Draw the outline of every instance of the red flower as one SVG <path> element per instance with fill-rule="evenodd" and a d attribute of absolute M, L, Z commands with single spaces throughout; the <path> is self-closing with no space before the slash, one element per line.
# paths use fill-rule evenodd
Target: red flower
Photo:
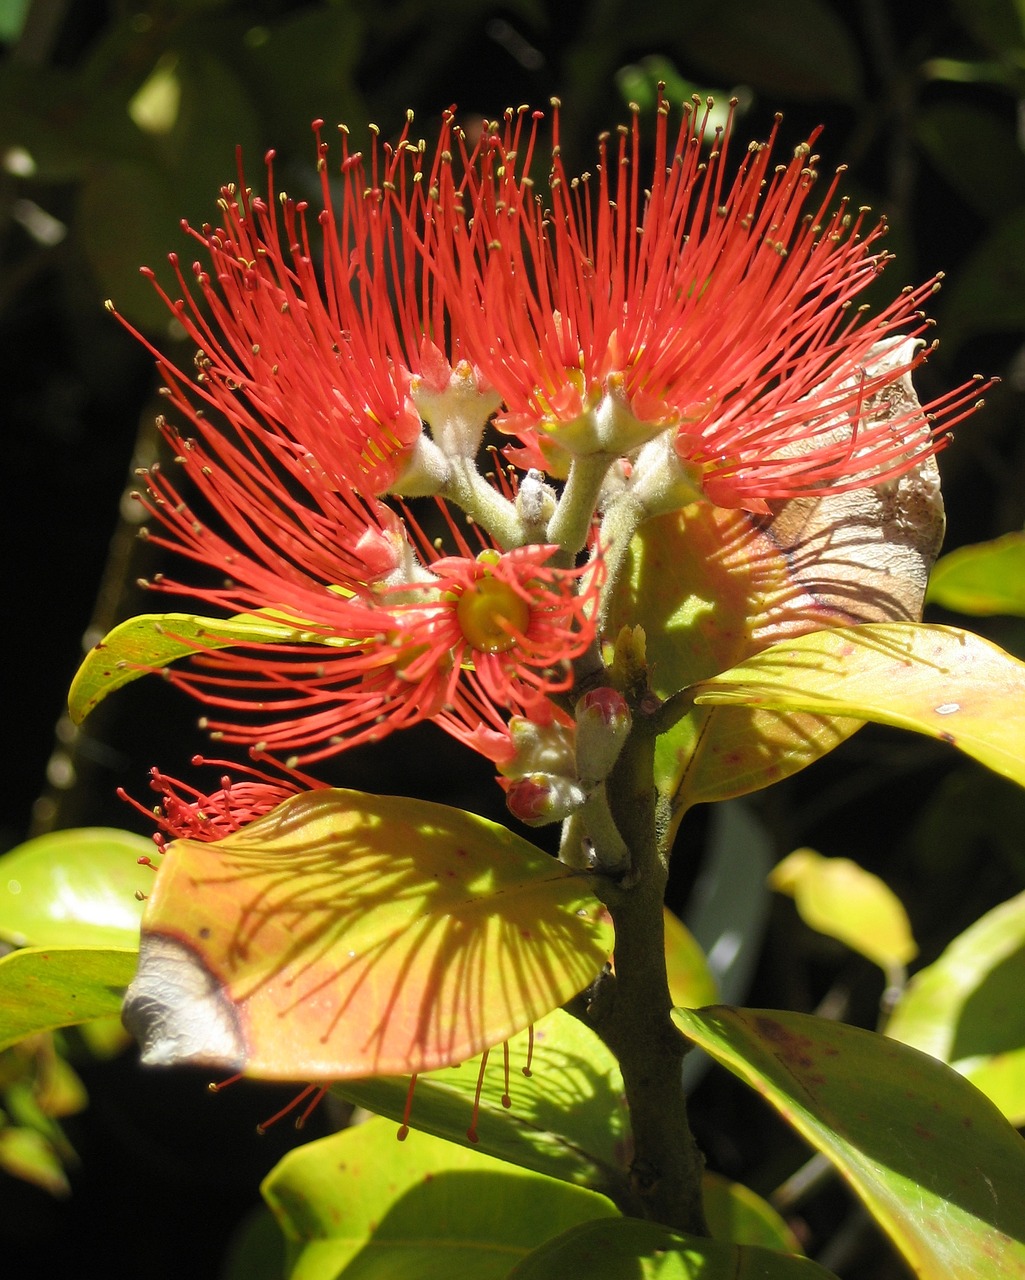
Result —
<path fill-rule="evenodd" d="M 320 785 L 312 779 L 295 774 L 288 778 L 273 777 L 242 764 L 233 763 L 227 766 L 246 776 L 234 782 L 228 774 L 220 777 L 220 788 L 209 793 L 163 773 L 155 767 L 150 772 L 150 789 L 161 797 L 160 804 L 149 810 L 119 787 L 118 795 L 157 825 L 153 839 L 162 853 L 168 839 L 185 838 L 207 842 L 218 840 L 270 812 L 286 799 L 301 792 L 300 782 L 314 789 Z M 197 756 L 192 761 L 193 765 L 227 763 L 209 761 Z"/>
<path fill-rule="evenodd" d="M 671 145 L 666 104 L 660 100 L 651 190 L 641 193 L 639 122 L 601 143 L 596 192 L 567 178 L 559 152 L 556 106 L 549 209 L 532 186 L 541 116 L 511 111 L 471 147 L 447 112 L 435 151 L 408 138 L 353 153 L 343 130 L 339 199 L 333 199 L 325 146 L 317 129 L 323 208 L 314 220 L 305 202 L 276 197 L 270 163 L 265 199 L 239 185 L 222 191 L 220 227 L 188 231 L 210 262 L 192 267 L 198 299 L 172 256 L 181 298 L 160 293 L 199 350 L 194 381 L 156 352 L 167 395 L 196 438 L 163 427 L 199 497 L 189 505 L 159 469 L 149 473 L 148 510 L 163 527 L 156 539 L 215 572 L 214 585 L 153 584 L 217 607 L 296 628 L 294 638 L 217 643 L 169 677 L 207 702 L 207 726 L 222 738 L 308 762 L 428 718 L 499 762 L 512 755 L 508 718 L 562 719 L 551 698 L 571 687 L 570 664 L 592 647 L 604 568 L 592 538 L 590 568 L 573 568 L 604 500 L 608 539 L 621 557 L 638 519 L 703 495 L 717 504 L 765 511 L 767 499 L 873 484 L 899 474 L 940 446 L 944 430 L 968 409 L 964 388 L 931 407 L 937 418 L 873 410 L 926 354 L 913 337 L 927 326 L 918 309 L 937 282 L 904 293 L 874 321 L 852 304 L 886 262 L 877 245 L 883 229 L 833 203 L 838 179 L 813 203 L 815 136 L 773 170 L 770 142 L 747 150 L 732 180 L 726 173 L 733 114 L 721 134 L 689 108 Z M 464 508 L 482 531 L 477 555 L 445 514 L 458 554 L 446 556 L 387 498 L 434 493 Z M 497 425 L 518 438 L 517 460 L 557 472 L 577 459 L 561 497 L 539 476 L 488 481 L 476 467 L 482 432 L 494 412 Z M 618 493 L 625 493 L 622 520 L 609 520 Z"/>
<path fill-rule="evenodd" d="M 151 584 L 157 590 L 185 593 L 234 613 L 292 623 L 304 634 L 293 642 L 256 640 L 201 653 L 189 668 L 168 670 L 169 680 L 200 698 L 208 710 L 202 721 L 217 739 L 247 744 L 258 753 L 285 753 L 292 768 L 429 718 L 491 759 L 502 760 L 513 750 L 506 725 L 510 714 L 550 720 L 557 713 L 548 699 L 571 685 L 570 664 L 593 643 L 595 604 L 602 579 L 600 562 L 575 570 L 551 565 L 556 546 L 531 544 L 502 553 L 490 547 L 475 555 L 453 523 L 448 524 L 460 554 L 443 557 L 407 513 L 406 521 L 379 502 L 362 500 L 352 489 L 341 494 L 309 458 L 282 477 L 270 464 L 283 456 L 252 427 L 248 454 L 222 439 L 200 419 L 210 443 L 180 442 L 180 461 L 231 536 L 215 533 L 182 499 L 160 469 L 148 473 L 150 493 L 141 499 L 167 532 L 150 534 L 152 540 L 231 575 L 217 586 L 191 587 L 163 576 Z"/>
<path fill-rule="evenodd" d="M 914 350 L 899 369 L 865 375 L 873 344 L 928 327 L 919 309 L 938 281 L 905 291 L 875 319 L 853 304 L 888 261 L 877 245 L 885 229 L 836 199 L 840 173 L 816 199 L 815 134 L 785 164 L 771 165 L 778 124 L 766 144 L 748 147 L 732 179 L 727 171 L 734 113 L 722 130 L 710 128 L 709 115 L 687 107 L 674 144 L 670 144 L 667 103 L 659 101 L 653 174 L 642 177 L 638 113 L 613 146 L 603 137 L 596 179 L 570 180 L 560 154 L 556 103 L 549 207 L 530 174 L 541 115 L 507 112 L 504 123 L 489 126 L 472 152 L 446 119 L 438 151 L 460 155 L 462 163 L 437 165 L 429 259 L 435 286 L 446 294 L 452 332 L 505 404 L 495 423 L 522 441 L 519 457 L 541 467 L 562 454 L 627 453 L 668 427 L 681 461 L 698 465 L 707 497 L 719 505 L 765 510 L 765 500 L 865 485 L 901 473 L 940 445 L 936 436 L 969 410 L 964 388 L 925 410 L 939 415 L 925 431 L 919 414 L 875 425 L 862 413 L 867 400 L 927 358 L 927 350 Z M 838 420 L 848 422 L 847 439 L 836 430 Z"/>

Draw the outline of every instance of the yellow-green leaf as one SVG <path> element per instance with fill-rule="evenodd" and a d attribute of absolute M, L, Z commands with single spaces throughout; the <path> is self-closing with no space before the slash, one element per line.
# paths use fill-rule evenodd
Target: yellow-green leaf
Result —
<path fill-rule="evenodd" d="M 499 825 L 444 805 L 326 788 L 289 799 L 270 814 L 217 842 L 175 841 L 157 874 L 143 920 L 139 975 L 126 1000 L 125 1017 L 150 1062 L 197 1062 L 268 1078 L 313 1080 L 416 1072 L 459 1062 L 509 1038 L 577 993 L 600 972 L 612 947 L 612 930 L 585 874 L 573 871 Z"/>
<path fill-rule="evenodd" d="M 945 556 L 936 563 L 929 583 L 927 600 L 951 610 L 974 615 L 1008 614 L 1025 617 L 1025 532 L 1013 532 L 989 542 L 962 547 Z"/>
<path fill-rule="evenodd" d="M 717 1240 L 685 1235 L 653 1222 L 617 1217 L 580 1224 L 545 1244 L 509 1271 L 506 1280 L 614 1280 L 837 1280 L 834 1275 L 807 1258 L 753 1245 L 735 1245 Z"/>
<path fill-rule="evenodd" d="M 906 911 L 892 890 L 878 877 L 845 858 L 827 858 L 810 848 L 794 850 L 770 872 L 769 881 L 773 888 L 794 898 L 798 913 L 810 927 L 844 943 L 888 972 L 905 967 L 915 956 L 917 950 Z"/>
<path fill-rule="evenodd" d="M 504 1049 L 491 1052 L 476 1100 L 482 1065 L 480 1057 L 418 1076 L 408 1120 L 410 1127 L 465 1145 L 477 1103 L 474 1148 L 507 1162 L 612 1195 L 627 1185 L 629 1126 L 622 1078 L 616 1059 L 595 1033 L 559 1008 L 508 1041 L 508 1073 Z M 340 1081 L 332 1091 L 399 1124 L 405 1116 L 409 1087 L 408 1077 Z"/>
<path fill-rule="evenodd" d="M 0 1050 L 29 1035 L 116 1014 L 126 989 L 135 971 L 137 954 L 134 950 L 70 947 L 66 948 L 26 948 L 12 952 L 0 960 Z"/>
<path fill-rule="evenodd" d="M 392 1123 L 375 1117 L 366 1122 L 300 1147 L 287 1154 L 266 1179 L 261 1190 L 292 1246 L 291 1280 L 340 1280 L 345 1277 L 375 1276 L 392 1280 L 447 1280 L 458 1275 L 480 1280 L 504 1280 L 511 1266 L 541 1244 L 577 1223 L 615 1216 L 613 1204 L 600 1195 L 504 1163 L 489 1156 L 422 1133 L 412 1133 L 400 1147 Z"/>
<path fill-rule="evenodd" d="M 155 854 L 152 840 L 113 828 L 79 828 L 48 833 L 17 847 L 0 858 L 0 938 L 16 946 L 105 947 L 136 948 L 138 943 L 142 905 L 135 894 L 150 887 L 152 873 L 138 866 L 138 858 Z"/>
<path fill-rule="evenodd" d="M 138 616 L 121 623 L 87 653 L 73 680 L 69 694 L 69 708 L 72 720 L 80 724 L 107 695 L 140 677 L 190 655 L 250 643 L 291 643 L 332 644 L 330 638 L 287 621 L 275 620 L 274 616 L 240 615 L 226 619 L 171 613 Z"/>
<path fill-rule="evenodd" d="M 886 1027 L 888 1034 L 950 1064 L 986 1094 L 1016 1126 L 1025 1125 L 1025 1001 L 1025 892 L 989 911 L 954 940 L 934 963 L 914 975 Z"/>
<path fill-rule="evenodd" d="M 953 1277 L 984 1277 L 988 1280 L 1019 1280 L 1025 1273 L 1025 1143 L 988 1099 L 950 1068 L 931 1057 L 878 1034 L 804 1014 L 718 1007 L 704 1010 L 674 1010 L 673 1017 L 685 1035 L 768 1100 L 792 1126 L 833 1163 L 901 1253 L 919 1280 L 949 1280 Z"/>
<path fill-rule="evenodd" d="M 953 745 L 997 772 L 1025 786 L 1025 665 L 987 640 L 958 628 L 910 623 L 893 623 L 821 630 L 777 644 L 733 668 L 694 686 L 695 701 L 700 705 L 772 708 L 860 718 L 924 733 Z"/>

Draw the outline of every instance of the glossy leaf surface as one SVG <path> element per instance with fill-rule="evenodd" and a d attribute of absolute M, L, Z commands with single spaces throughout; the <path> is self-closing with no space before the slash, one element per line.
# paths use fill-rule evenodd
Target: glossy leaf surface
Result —
<path fill-rule="evenodd" d="M 757 707 L 819 712 L 825 715 L 852 716 L 928 734 L 958 748 L 995 771 L 1025 786 L 1025 665 L 987 640 L 957 628 L 918 624 L 872 624 L 853 628 L 830 628 L 777 644 L 732 669 L 695 685 L 696 700 L 700 705 Z"/>
<path fill-rule="evenodd" d="M 1025 1124 L 1025 980 L 1025 894 L 1021 894 L 988 912 L 954 940 L 934 963 L 914 975 L 887 1025 L 887 1034 L 947 1062 L 981 1089 L 1017 1127 Z"/>
<path fill-rule="evenodd" d="M 579 1223 L 614 1215 L 615 1209 L 605 1197 L 525 1171 L 423 1133 L 414 1133 L 399 1147 L 391 1123 L 376 1118 L 292 1151 L 263 1183 L 263 1193 L 294 1249 L 290 1280 L 445 1280 L 464 1274 L 479 1280 L 502 1280 L 514 1263 L 548 1239 Z"/>
<path fill-rule="evenodd" d="M 681 1235 L 657 1224 L 630 1218 L 620 1218 L 588 1223 L 572 1228 L 559 1238 L 547 1243 L 508 1273 L 508 1280 L 565 1280 L 569 1277 L 585 1277 L 589 1280 L 824 1280 L 832 1274 L 808 1259 L 754 1246 L 736 1246 L 711 1240 Z"/>
<path fill-rule="evenodd" d="M 798 1131 L 836 1166 L 921 1280 L 948 1280 L 953 1276 L 982 1276 L 994 1280 L 1025 1276 L 1025 1143 L 983 1095 L 943 1064 L 880 1035 L 803 1014 L 722 1008 L 674 1011 L 673 1017 L 685 1035 L 761 1094 Z"/>
<path fill-rule="evenodd" d="M 478 1150 L 517 1165 L 580 1185 L 610 1192 L 625 1183 L 628 1160 L 628 1119 L 619 1065 L 600 1039 L 577 1019 L 560 1009 L 539 1020 L 534 1028 L 532 1052 L 528 1031 L 510 1039 L 508 1081 L 503 1047 L 491 1051 L 484 1076 L 476 1128 Z M 466 1146 L 482 1062 L 478 1056 L 461 1065 L 423 1074 L 417 1078 L 409 1120 L 410 1126 Z M 409 1086 L 408 1077 L 344 1081 L 333 1088 L 339 1095 L 399 1123 L 404 1116 Z M 524 1075 L 529 1053 L 530 1076 Z"/>
<path fill-rule="evenodd" d="M 586 986 L 600 971 L 612 946 L 611 928 L 584 877 L 498 825 L 448 807 L 417 800 L 327 789 L 292 797 L 267 816 L 216 842 L 175 841 L 158 874 L 144 914 L 139 975 L 126 1001 L 125 1018 L 151 1062 L 196 1062 L 269 1078 L 313 1080 L 421 1071 L 463 1060 L 515 1034 Z"/>
<path fill-rule="evenodd" d="M 1025 532 L 1013 532 L 990 542 L 960 547 L 936 563 L 928 590 L 928 600 L 952 610 L 973 615 L 1007 614 L 1025 617 Z"/>
<path fill-rule="evenodd" d="M 88 946 L 137 948 L 142 905 L 134 894 L 149 887 L 153 874 L 138 866 L 138 859 L 155 854 L 151 840 L 115 829 L 84 828 L 56 832 L 36 838 L 10 851 L 0 859 L 0 938 L 16 946 Z"/>
<path fill-rule="evenodd" d="M 17 949 L 0 960 L 0 1050 L 28 1035 L 117 1014 L 126 988 L 134 975 L 138 956 L 132 949 L 53 948 Z"/>
<path fill-rule="evenodd" d="M 792 896 L 803 920 L 812 928 L 844 943 L 887 971 L 906 966 L 918 953 L 906 911 L 892 890 L 878 877 L 845 858 L 829 858 L 807 848 L 796 850 L 780 862 L 769 875 L 772 888 Z"/>
<path fill-rule="evenodd" d="M 171 613 L 136 616 L 120 624 L 86 654 L 74 678 L 69 694 L 69 708 L 72 720 L 79 724 L 109 694 L 138 678 L 191 655 L 246 643 L 261 642 L 331 644 L 330 638 L 270 617 L 241 616 L 225 619 Z"/>

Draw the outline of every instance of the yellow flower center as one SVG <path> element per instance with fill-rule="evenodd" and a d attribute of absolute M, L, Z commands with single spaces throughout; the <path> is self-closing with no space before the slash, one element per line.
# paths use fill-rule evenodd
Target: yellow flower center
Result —
<path fill-rule="evenodd" d="M 468 643 L 479 651 L 492 654 L 508 651 L 516 644 L 516 635 L 525 633 L 530 617 L 529 603 L 508 584 L 487 575 L 465 589 L 459 599 L 456 610 L 458 621 Z"/>

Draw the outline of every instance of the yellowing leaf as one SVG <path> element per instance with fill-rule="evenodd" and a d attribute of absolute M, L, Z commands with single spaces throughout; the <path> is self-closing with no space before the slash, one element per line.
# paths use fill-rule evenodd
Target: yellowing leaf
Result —
<path fill-rule="evenodd" d="M 772 887 L 793 897 L 799 914 L 810 927 L 844 943 L 887 971 L 906 966 L 918 953 L 906 912 L 901 902 L 881 879 L 847 858 L 827 858 L 811 849 L 803 848 L 792 852 L 774 868 L 769 877 Z"/>
<path fill-rule="evenodd" d="M 268 1078 L 313 1080 L 417 1072 L 461 1061 L 507 1039 L 581 990 L 599 973 L 612 947 L 612 932 L 584 874 L 571 870 L 497 824 L 436 803 L 338 790 L 318 790 L 290 799 L 264 818 L 217 842 L 174 841 L 160 869 L 143 920 L 139 975 L 128 992 L 124 1015 L 150 1062 L 195 1062 Z"/>
<path fill-rule="evenodd" d="M 935 566 L 928 588 L 927 600 L 953 610 L 974 615 L 1008 614 L 1025 617 L 1025 532 L 1014 532 L 989 542 L 962 547 L 943 557 Z"/>
<path fill-rule="evenodd" d="M 1025 786 L 1025 665 L 985 639 L 957 628 L 921 624 L 893 623 L 821 630 L 777 644 L 733 668 L 693 686 L 698 705 L 773 708 L 871 720 L 927 734 L 958 748 L 995 771 Z"/>

